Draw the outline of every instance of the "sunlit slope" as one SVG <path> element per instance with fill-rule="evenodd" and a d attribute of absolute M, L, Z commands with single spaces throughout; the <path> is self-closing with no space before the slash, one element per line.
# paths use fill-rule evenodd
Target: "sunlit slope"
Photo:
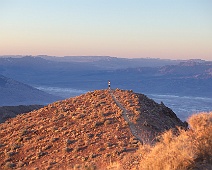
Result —
<path fill-rule="evenodd" d="M 131 155 L 135 153 L 142 144 L 154 144 L 157 140 L 157 136 L 168 129 L 176 129 L 176 126 L 185 126 L 171 110 L 162 104 L 158 104 L 144 95 L 135 93 L 131 91 L 118 90 L 97 90 L 93 92 L 89 92 L 83 95 L 56 102 L 38 110 L 17 116 L 16 118 L 10 119 L 4 123 L 0 124 L 0 168 L 31 169 L 35 168 L 44 169 L 70 169 L 78 167 L 93 166 L 103 169 L 109 167 L 111 162 L 122 162 L 122 167 L 134 167 L 137 163 L 133 160 L 127 163 L 124 161 Z"/>

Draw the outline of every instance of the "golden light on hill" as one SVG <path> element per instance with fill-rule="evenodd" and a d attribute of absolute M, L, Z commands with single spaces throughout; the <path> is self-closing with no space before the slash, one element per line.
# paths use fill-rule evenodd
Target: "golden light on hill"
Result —
<path fill-rule="evenodd" d="M 23 169 L 82 169 L 88 167 L 95 167 L 99 169 L 108 169 L 112 167 L 116 167 L 128 169 L 139 166 L 139 161 L 140 157 L 133 156 L 140 147 L 147 144 L 154 145 L 157 140 L 157 136 L 169 129 L 176 129 L 176 125 L 184 128 L 185 124 L 179 120 L 173 112 L 162 103 L 158 104 L 152 100 L 141 94 L 137 94 L 132 91 L 128 91 L 116 89 L 117 90 L 97 90 L 93 92 L 89 92 L 83 95 L 50 104 L 41 109 L 24 114 L 19 115 L 15 118 L 7 120 L 5 123 L 0 124 L 0 168 Z M 133 157 L 133 159 L 128 158 Z"/>

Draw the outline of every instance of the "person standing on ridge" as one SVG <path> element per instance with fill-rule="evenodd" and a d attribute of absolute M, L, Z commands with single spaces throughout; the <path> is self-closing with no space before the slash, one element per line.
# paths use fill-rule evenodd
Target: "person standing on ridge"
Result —
<path fill-rule="evenodd" d="M 108 82 L 108 89 L 110 90 L 111 83 L 109 79 Z"/>

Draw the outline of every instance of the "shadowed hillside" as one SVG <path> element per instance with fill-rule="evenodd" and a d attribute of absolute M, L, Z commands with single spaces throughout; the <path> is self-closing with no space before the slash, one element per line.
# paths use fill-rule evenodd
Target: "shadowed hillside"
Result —
<path fill-rule="evenodd" d="M 179 126 L 186 127 L 186 123 L 182 123 L 182 122 L 176 115 L 172 110 L 167 107 L 161 102 L 161 104 L 156 103 L 155 101 L 142 94 L 133 93 L 132 91 L 125 91 L 117 89 L 114 93 L 115 98 L 119 101 L 126 112 L 127 119 L 128 119 L 130 123 L 129 124 L 134 130 L 135 128 L 135 135 L 139 138 L 141 142 L 145 144 L 146 143 L 150 144 L 154 143 L 155 137 L 162 133 L 163 132 L 169 129 L 176 128 L 174 127 Z"/>
<path fill-rule="evenodd" d="M 0 73 L 0 106 L 7 106 L 22 105 L 41 104 L 45 104 L 50 103 L 57 100 L 61 99 L 60 97 L 54 96 L 25 84 L 22 83 L 4 76 L 3 77 Z"/>
<path fill-rule="evenodd" d="M 125 160 L 135 153 L 142 144 L 154 144 L 156 136 L 168 129 L 172 129 L 178 126 L 185 126 L 171 110 L 162 104 L 157 104 L 152 100 L 141 94 L 136 94 L 131 91 L 126 91 L 117 89 L 116 91 L 101 90 L 90 92 L 80 96 L 53 103 L 41 109 L 24 114 L 19 115 L 15 118 L 10 119 L 4 123 L 0 124 L 0 168 L 29 169 L 82 169 L 87 167 L 101 169 L 111 169 L 113 166 L 120 169 L 124 168 L 129 169 L 138 166 L 139 162 L 135 159 Z M 113 162 L 121 162 L 118 164 L 113 165 Z"/>
<path fill-rule="evenodd" d="M 0 107 L 0 123 L 1 123 L 5 121 L 10 118 L 14 117 L 18 114 L 25 113 L 29 112 L 33 110 L 37 110 L 43 107 L 43 105 L 20 105 L 18 106 L 4 106 Z"/>

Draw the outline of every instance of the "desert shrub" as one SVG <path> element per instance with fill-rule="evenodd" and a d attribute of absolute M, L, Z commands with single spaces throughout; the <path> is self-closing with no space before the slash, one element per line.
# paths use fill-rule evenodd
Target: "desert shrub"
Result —
<path fill-rule="evenodd" d="M 49 144 L 47 145 L 44 147 L 43 146 L 43 150 L 47 150 L 53 147 L 53 145 Z"/>
<path fill-rule="evenodd" d="M 68 147 L 66 147 L 62 150 L 65 152 L 69 152 L 68 153 L 72 151 L 73 151 L 73 149 Z"/>
<path fill-rule="evenodd" d="M 12 169 L 17 166 L 16 165 L 16 164 L 11 162 L 7 162 L 5 165 L 5 169 Z"/>
<path fill-rule="evenodd" d="M 29 133 L 30 132 L 26 129 L 22 129 L 20 132 L 20 135 L 23 136 Z"/>
<path fill-rule="evenodd" d="M 66 143 L 67 145 L 75 143 L 77 141 L 68 139 L 67 138 Z"/>
<path fill-rule="evenodd" d="M 44 152 L 40 150 L 40 151 L 36 153 L 37 158 L 41 158 L 43 156 L 47 154 L 47 152 Z"/>
<path fill-rule="evenodd" d="M 20 148 L 22 146 L 18 143 L 16 143 L 12 145 L 11 149 L 14 150 Z"/>
<path fill-rule="evenodd" d="M 92 160 L 92 158 L 96 158 L 98 155 L 99 154 L 92 153 L 91 152 L 89 156 Z"/>
<path fill-rule="evenodd" d="M 11 150 L 11 151 L 6 152 L 5 155 L 8 157 L 10 157 L 16 154 L 16 152 Z"/>
<path fill-rule="evenodd" d="M 94 137 L 94 134 L 87 134 L 87 137 L 90 139 Z"/>
<path fill-rule="evenodd" d="M 84 118 L 86 115 L 87 114 L 82 114 L 84 113 L 80 114 L 79 114 L 77 118 L 80 119 Z"/>
<path fill-rule="evenodd" d="M 121 168 L 121 166 L 119 162 L 110 162 L 107 166 L 107 168 L 108 170 L 111 169 L 117 170 Z"/>
<path fill-rule="evenodd" d="M 202 162 L 210 164 L 212 163 L 212 112 L 210 113 L 202 113 L 197 115 L 193 115 L 188 121 L 189 125 L 190 125 L 190 129 L 186 131 L 179 129 L 179 134 L 177 135 L 170 130 L 166 132 L 160 137 L 160 141 L 154 146 L 145 145 L 140 148 L 139 152 L 144 156 L 140 164 L 140 169 L 155 169 L 153 170 L 165 169 L 169 170 L 194 168 L 197 163 Z"/>
<path fill-rule="evenodd" d="M 98 122 L 94 122 L 92 126 L 94 128 L 100 126 L 104 124 L 104 121 L 96 121 Z"/>
<path fill-rule="evenodd" d="M 110 142 L 106 142 L 105 144 L 104 142 L 105 147 L 111 147 L 113 144 Z"/>
<path fill-rule="evenodd" d="M 74 148 L 74 152 L 78 152 L 82 149 L 78 146 L 77 146 Z"/>
<path fill-rule="evenodd" d="M 60 113 L 62 114 L 58 114 L 60 115 L 57 117 L 57 120 L 59 120 L 65 117 L 64 114 Z"/>
<path fill-rule="evenodd" d="M 105 148 L 103 147 L 101 147 L 96 149 L 98 150 L 96 151 L 100 152 L 105 150 Z"/>
<path fill-rule="evenodd" d="M 39 141 L 45 138 L 44 136 L 37 136 L 37 139 L 35 140 Z"/>
<path fill-rule="evenodd" d="M 51 141 L 54 142 L 58 141 L 60 139 L 56 137 L 54 137 L 54 139 L 53 137 Z"/>
<path fill-rule="evenodd" d="M 74 165 L 74 170 L 96 170 L 97 168 L 95 164 L 92 163 L 88 163 L 84 165 L 80 165 L 78 164 Z"/>
<path fill-rule="evenodd" d="M 23 167 L 25 164 L 26 163 L 19 160 L 17 164 L 17 167 Z"/>
<path fill-rule="evenodd" d="M 107 120 L 103 123 L 106 125 L 108 125 L 112 123 L 112 121 L 111 120 Z"/>

